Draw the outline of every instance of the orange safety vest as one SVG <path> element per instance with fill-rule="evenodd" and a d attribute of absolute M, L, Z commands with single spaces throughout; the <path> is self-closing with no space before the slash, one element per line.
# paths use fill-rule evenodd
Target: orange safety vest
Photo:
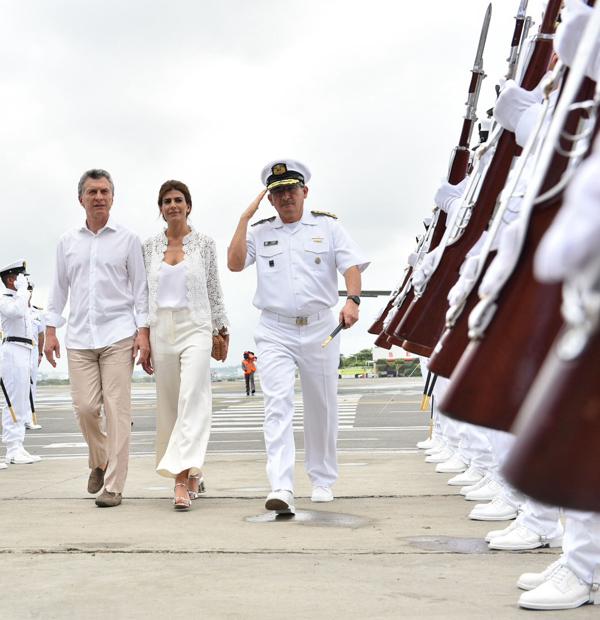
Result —
<path fill-rule="evenodd" d="M 256 371 L 256 367 L 253 361 L 253 360 L 248 359 L 244 359 L 242 362 L 244 374 L 248 375 L 251 374 Z"/>

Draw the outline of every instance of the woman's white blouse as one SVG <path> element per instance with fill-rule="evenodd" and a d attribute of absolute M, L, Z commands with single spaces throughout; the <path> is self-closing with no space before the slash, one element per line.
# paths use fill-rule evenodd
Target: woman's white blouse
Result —
<path fill-rule="evenodd" d="M 171 309 L 175 310 L 180 309 L 184 309 L 189 307 L 187 296 L 186 273 L 187 269 L 185 259 L 174 266 L 163 261 L 160 265 L 157 298 L 157 308 Z"/>
<path fill-rule="evenodd" d="M 211 317 L 213 330 L 218 330 L 229 325 L 225 310 L 217 265 L 216 248 L 214 240 L 192 228 L 191 232 L 183 238 L 183 242 L 187 304 L 191 312 L 192 320 L 200 324 L 207 316 Z M 158 304 L 160 271 L 168 241 L 164 230 L 153 237 L 146 240 L 143 245 L 144 259 L 148 279 L 149 299 L 149 311 L 148 322 L 150 326 L 156 325 Z"/>

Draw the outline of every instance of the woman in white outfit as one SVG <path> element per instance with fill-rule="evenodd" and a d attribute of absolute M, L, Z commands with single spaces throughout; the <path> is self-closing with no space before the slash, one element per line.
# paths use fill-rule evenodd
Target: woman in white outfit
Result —
<path fill-rule="evenodd" d="M 201 472 L 204 462 L 210 432 L 212 408 L 210 365 L 211 352 L 216 359 L 226 360 L 228 340 L 228 325 L 217 267 L 215 243 L 210 237 L 193 229 L 187 220 L 192 207 L 191 193 L 184 183 L 170 179 L 160 187 L 158 199 L 160 212 L 168 227 L 144 243 L 144 257 L 148 280 L 151 359 L 145 370 L 156 375 L 157 403 L 156 470 L 161 475 L 175 479 L 175 510 L 188 510 L 202 488 Z"/>

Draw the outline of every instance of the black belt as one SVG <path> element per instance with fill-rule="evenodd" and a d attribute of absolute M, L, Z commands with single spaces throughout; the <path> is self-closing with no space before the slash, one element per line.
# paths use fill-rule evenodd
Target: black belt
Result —
<path fill-rule="evenodd" d="M 15 342 L 27 344 L 31 346 L 33 346 L 33 340 L 27 338 L 19 337 L 14 337 L 8 336 L 10 337 L 4 337 L 3 342 Z"/>

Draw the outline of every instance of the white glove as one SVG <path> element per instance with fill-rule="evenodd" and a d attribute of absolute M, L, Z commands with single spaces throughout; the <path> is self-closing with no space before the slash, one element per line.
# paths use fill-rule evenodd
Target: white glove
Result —
<path fill-rule="evenodd" d="M 17 297 L 26 297 L 29 295 L 28 286 L 28 281 L 26 277 L 21 273 L 17 277 L 15 281 L 15 287 L 17 291 Z"/>
<path fill-rule="evenodd" d="M 412 281 L 414 287 L 419 288 L 425 284 L 434 270 L 437 261 L 438 255 L 442 250 L 439 245 L 437 248 L 426 254 L 421 263 L 413 272 Z"/>
<path fill-rule="evenodd" d="M 563 63 L 571 67 L 576 57 L 578 47 L 590 17 L 594 9 L 586 4 L 581 0 L 567 0 L 561 12 L 561 23 L 557 29 L 554 43 L 555 49 Z M 585 72 L 587 76 L 594 80 L 598 79 L 600 72 L 600 41 L 597 41 L 588 60 Z"/>
<path fill-rule="evenodd" d="M 541 82 L 534 90 L 530 91 L 520 87 L 512 80 L 507 81 L 496 102 L 494 109 L 494 116 L 498 123 L 508 131 L 515 132 L 518 124 L 522 116 L 527 110 L 531 106 L 542 102 L 543 96 L 541 84 L 545 81 L 543 77 Z"/>
<path fill-rule="evenodd" d="M 480 297 L 494 296 L 500 290 L 512 271 L 515 257 L 520 251 L 520 224 L 519 220 L 515 220 L 504 229 L 500 238 L 498 253 L 485 273 L 478 291 Z"/>
<path fill-rule="evenodd" d="M 410 267 L 414 267 L 417 261 L 418 257 L 418 253 L 414 252 L 408 255 L 407 262 Z"/>
<path fill-rule="evenodd" d="M 468 256 L 463 263 L 460 269 L 460 274 L 459 278 L 455 284 L 450 290 L 448 294 L 448 300 L 451 307 L 461 304 L 468 295 L 476 278 L 479 261 L 479 255 L 474 256 Z"/>
<path fill-rule="evenodd" d="M 551 282 L 560 281 L 571 275 L 575 275 L 583 268 L 598 254 L 598 245 L 600 238 L 600 139 L 597 139 L 594 148 L 594 152 L 580 167 L 566 191 L 563 205 L 551 226 L 544 236 L 535 256 L 534 273 L 541 281 Z"/>
<path fill-rule="evenodd" d="M 462 197 L 468 181 L 466 176 L 462 181 L 455 185 L 450 184 L 446 181 L 443 181 L 436 193 L 434 197 L 434 202 L 440 209 L 446 213 L 448 213 L 451 201 Z"/>

